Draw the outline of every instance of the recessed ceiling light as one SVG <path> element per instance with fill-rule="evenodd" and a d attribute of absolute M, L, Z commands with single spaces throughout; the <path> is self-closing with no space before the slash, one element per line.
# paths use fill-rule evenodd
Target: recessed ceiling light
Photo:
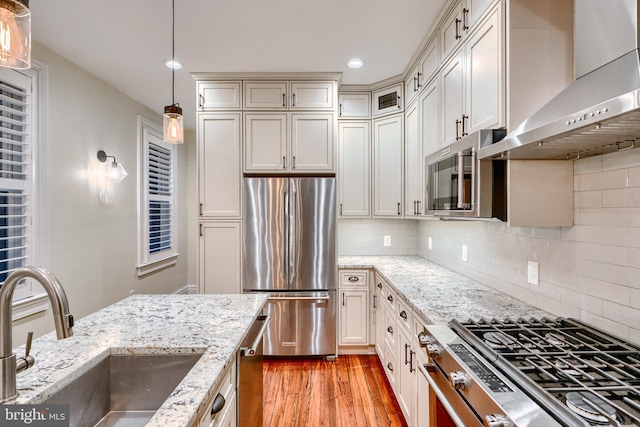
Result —
<path fill-rule="evenodd" d="M 180 62 L 176 60 L 169 59 L 164 61 L 165 66 L 171 69 L 181 69 L 183 66 L 184 65 Z"/>
<path fill-rule="evenodd" d="M 348 65 L 349 67 L 354 69 L 361 68 L 364 64 L 364 60 L 363 60 L 359 58 L 353 58 L 348 61 Z"/>

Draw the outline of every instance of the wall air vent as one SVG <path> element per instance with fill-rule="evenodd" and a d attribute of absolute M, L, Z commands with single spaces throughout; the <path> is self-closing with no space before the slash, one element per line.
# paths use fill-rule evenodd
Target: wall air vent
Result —
<path fill-rule="evenodd" d="M 378 97 L 378 110 L 383 110 L 387 108 L 396 107 L 398 104 L 399 97 L 396 91 L 389 93 L 385 94 Z"/>

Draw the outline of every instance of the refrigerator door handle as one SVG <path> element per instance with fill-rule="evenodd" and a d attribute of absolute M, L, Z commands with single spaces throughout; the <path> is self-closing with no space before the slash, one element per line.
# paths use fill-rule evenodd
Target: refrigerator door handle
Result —
<path fill-rule="evenodd" d="M 319 296 L 272 296 L 268 297 L 268 300 L 313 300 L 326 301 L 330 300 L 330 296 L 327 294 Z"/>
<path fill-rule="evenodd" d="M 281 228 L 283 235 L 281 239 L 282 269 L 281 277 L 286 277 L 287 273 L 288 259 L 286 255 L 287 251 L 287 247 L 286 249 L 288 235 L 287 234 L 287 215 L 288 211 L 287 207 L 288 199 L 288 195 L 287 191 L 281 191 L 282 203 L 282 207 Z"/>
<path fill-rule="evenodd" d="M 297 205 L 297 192 L 295 189 L 291 191 L 291 199 L 289 205 L 290 213 L 289 234 L 290 232 L 289 245 L 289 284 L 290 286 L 296 276 L 297 272 L 297 222 L 298 218 Z"/>

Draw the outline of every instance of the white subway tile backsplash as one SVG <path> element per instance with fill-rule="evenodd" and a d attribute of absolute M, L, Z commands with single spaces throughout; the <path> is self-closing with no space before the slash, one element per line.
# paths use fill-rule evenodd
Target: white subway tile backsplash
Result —
<path fill-rule="evenodd" d="M 574 192 L 574 208 L 601 208 L 603 205 L 603 196 L 601 190 L 597 190 L 593 191 Z"/>
<path fill-rule="evenodd" d="M 631 340 L 630 331 L 630 326 L 613 321 L 605 317 L 597 315 L 588 311 L 581 310 L 579 320 L 584 322 L 624 340 Z M 640 342 L 640 341 L 632 341 L 638 343 Z"/>
<path fill-rule="evenodd" d="M 630 188 L 624 188 L 603 190 L 602 195 L 602 207 L 633 207 L 635 208 L 640 207 L 640 187 L 634 187 Z"/>
<path fill-rule="evenodd" d="M 602 170 L 604 171 L 614 169 L 629 168 L 636 167 L 640 166 L 640 150 L 622 151 L 601 156 L 602 162 Z"/>
<path fill-rule="evenodd" d="M 574 162 L 574 175 L 579 175 L 589 173 L 598 172 L 602 171 L 602 156 L 596 156 Z"/>
<path fill-rule="evenodd" d="M 636 167 L 634 168 L 630 168 L 629 171 L 629 179 L 628 186 L 631 187 L 636 187 L 640 186 L 640 167 Z"/>
<path fill-rule="evenodd" d="M 570 318 L 578 318 L 580 315 L 580 309 L 572 305 L 561 302 L 555 299 L 545 298 L 543 304 L 542 308 L 557 315 Z"/>
<path fill-rule="evenodd" d="M 592 173 L 580 175 L 575 175 L 574 180 L 574 191 L 586 191 L 606 189 L 610 189 L 623 188 L 628 186 L 628 180 L 629 174 L 628 169 L 617 169 L 598 173 Z"/>
<path fill-rule="evenodd" d="M 622 266 L 629 266 L 629 254 L 630 248 L 620 246 L 606 245 L 595 243 L 578 242 L 576 245 L 577 250 L 575 255 L 580 259 L 584 260 L 599 261 L 605 263 Z"/>
<path fill-rule="evenodd" d="M 590 208 L 574 209 L 574 223 L 577 225 L 596 225 L 622 227 L 629 227 L 631 223 L 630 221 L 631 209 L 626 207 L 624 208 Z"/>
<path fill-rule="evenodd" d="M 626 286 L 605 281 L 582 276 L 578 276 L 577 280 L 579 284 L 579 289 L 583 294 L 610 301 L 626 305 L 630 305 L 630 288 Z"/>
<path fill-rule="evenodd" d="M 626 325 L 633 325 L 637 327 L 640 323 L 640 310 L 624 305 L 617 304 L 609 301 L 603 301 L 603 317 L 604 317 L 618 323 Z"/>

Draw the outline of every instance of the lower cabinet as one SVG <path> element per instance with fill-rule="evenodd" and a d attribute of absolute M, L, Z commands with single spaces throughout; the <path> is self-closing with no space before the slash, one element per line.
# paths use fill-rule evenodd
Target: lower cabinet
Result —
<path fill-rule="evenodd" d="M 199 227 L 199 253 L 198 284 L 199 292 L 206 294 L 229 293 L 241 293 L 241 250 L 242 246 L 241 221 L 212 221 L 210 222 L 200 222 Z"/>
<path fill-rule="evenodd" d="M 423 351 L 416 351 L 416 369 L 418 369 L 416 377 L 416 387 L 414 411 L 414 426 L 417 427 L 430 425 L 430 397 L 429 384 L 426 377 L 424 375 L 418 368 L 419 365 L 426 365 L 428 362 L 426 352 L 421 348 L 418 349 Z"/>
<path fill-rule="evenodd" d="M 339 299 L 340 308 L 339 313 L 339 338 L 338 342 L 340 346 L 368 346 L 369 342 L 369 283 L 367 270 L 340 270 Z"/>
<path fill-rule="evenodd" d="M 234 358 L 227 368 L 223 382 L 212 396 L 210 400 L 205 406 L 205 412 L 199 416 L 198 427 L 237 427 L 237 368 L 236 364 L 237 360 Z"/>
<path fill-rule="evenodd" d="M 398 383 L 396 394 L 397 399 L 407 422 L 408 426 L 416 425 L 414 421 L 415 415 L 414 413 L 417 375 L 415 350 L 408 332 L 404 328 L 398 327 L 399 343 L 399 359 L 401 360 L 399 368 Z"/>

